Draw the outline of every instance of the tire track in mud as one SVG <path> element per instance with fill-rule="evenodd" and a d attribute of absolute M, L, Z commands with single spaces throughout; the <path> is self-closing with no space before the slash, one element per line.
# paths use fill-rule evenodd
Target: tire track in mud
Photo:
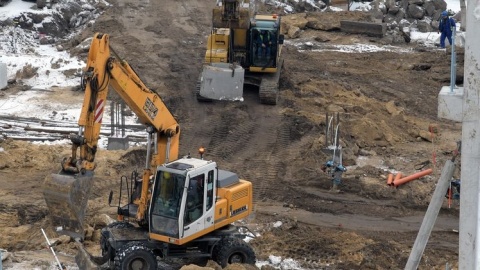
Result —
<path fill-rule="evenodd" d="M 228 160 L 241 150 L 251 139 L 251 134 L 254 133 L 257 126 L 254 121 L 235 121 L 235 115 L 236 111 L 232 110 L 221 117 L 221 121 L 218 123 L 225 123 L 225 125 L 218 125 L 214 128 L 213 135 L 209 144 L 209 147 L 213 149 L 210 155 L 217 158 L 217 160 Z"/>
<path fill-rule="evenodd" d="M 284 164 L 282 161 L 282 157 L 287 154 L 284 146 L 289 144 L 289 130 L 282 125 L 276 126 L 275 125 L 281 122 L 281 118 L 278 114 L 273 117 L 277 119 L 273 120 L 263 121 L 263 128 L 259 129 L 261 131 L 256 137 L 264 137 L 266 143 L 262 150 L 265 154 L 260 157 L 260 159 L 256 159 L 256 162 L 250 162 L 255 167 L 249 171 L 254 171 L 258 178 L 250 180 L 254 183 L 254 207 L 256 208 L 258 202 L 264 200 L 270 196 L 276 194 L 278 190 L 283 194 L 283 179 L 281 179 L 279 174 L 284 170 Z M 272 126 L 264 126 L 267 123 Z"/>
<path fill-rule="evenodd" d="M 223 111 L 223 113 L 213 130 L 212 136 L 207 148 L 209 148 L 209 155 L 215 157 L 216 160 L 225 162 L 224 166 L 220 165 L 220 167 L 225 167 L 237 173 L 242 178 L 252 182 L 254 191 L 253 198 L 255 207 L 257 203 L 274 194 L 278 191 L 284 191 L 284 187 L 280 184 L 283 180 L 280 178 L 280 174 L 285 171 L 282 157 L 286 154 L 285 146 L 289 144 L 289 129 L 283 122 L 279 111 L 279 107 L 275 107 L 263 105 L 256 100 L 247 100 L 243 106 L 242 111 L 236 110 Z M 248 116 L 242 115 L 245 111 Z"/>

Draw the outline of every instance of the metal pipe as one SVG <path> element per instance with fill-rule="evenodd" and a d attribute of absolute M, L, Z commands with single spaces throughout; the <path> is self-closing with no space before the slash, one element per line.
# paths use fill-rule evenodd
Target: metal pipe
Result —
<path fill-rule="evenodd" d="M 146 160 L 145 169 L 149 169 L 150 167 L 151 150 L 152 146 L 152 133 L 148 132 L 147 135 L 147 147 Z"/>
<path fill-rule="evenodd" d="M 167 140 L 166 150 L 166 154 L 165 156 L 166 158 L 165 163 L 168 163 L 170 159 L 170 151 L 171 141 L 171 137 L 168 137 Z"/>
<path fill-rule="evenodd" d="M 63 268 L 57 256 L 56 255 L 55 251 L 54 251 L 48 238 L 46 234 L 43 229 L 42 227 L 41 230 L 45 238 L 50 249 L 54 256 L 60 270 L 64 269 Z"/>
<path fill-rule="evenodd" d="M 325 121 L 326 119 L 325 136 L 325 147 L 328 148 L 328 139 L 329 125 L 329 121 L 328 112 L 326 112 L 326 117 Z"/>
<path fill-rule="evenodd" d="M 121 130 L 122 138 L 126 137 L 125 136 L 125 104 L 123 101 L 121 104 Z"/>
<path fill-rule="evenodd" d="M 114 102 L 112 102 L 114 101 L 110 102 L 110 114 L 111 130 L 111 136 L 114 136 L 115 135 L 114 124 L 114 119 L 115 121 L 114 117 L 115 117 L 114 113 L 115 109 L 114 106 Z"/>
<path fill-rule="evenodd" d="M 456 26 L 455 28 L 454 26 L 452 35 L 451 54 L 451 69 L 450 88 L 450 92 L 453 93 L 455 87 L 456 79 L 456 57 L 455 44 Z"/>

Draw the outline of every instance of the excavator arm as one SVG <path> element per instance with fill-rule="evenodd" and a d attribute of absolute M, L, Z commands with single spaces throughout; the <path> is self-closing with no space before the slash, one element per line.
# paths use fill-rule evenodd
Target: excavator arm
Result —
<path fill-rule="evenodd" d="M 145 222 L 145 214 L 150 196 L 149 192 L 150 180 L 152 173 L 151 167 L 173 160 L 178 158 L 180 127 L 175 119 L 158 95 L 149 89 L 145 85 L 127 62 L 113 56 L 114 51 L 109 46 L 109 35 L 96 33 L 92 41 L 88 56 L 87 63 L 82 79 L 82 86 L 85 92 L 81 113 L 78 123 L 79 127 L 79 133 L 71 136 L 72 147 L 71 157 L 63 159 L 61 172 L 47 177 L 45 181 L 44 195 L 54 227 L 62 227 L 62 233 L 77 237 L 83 238 L 83 224 L 89 192 L 93 183 L 93 172 L 96 166 L 95 161 L 103 115 L 109 88 L 113 88 L 147 128 L 148 137 L 147 156 L 151 160 L 146 162 L 142 178 L 142 183 L 140 195 L 134 202 L 138 207 L 136 217 L 138 222 Z M 152 152 L 152 143 L 155 147 Z"/>

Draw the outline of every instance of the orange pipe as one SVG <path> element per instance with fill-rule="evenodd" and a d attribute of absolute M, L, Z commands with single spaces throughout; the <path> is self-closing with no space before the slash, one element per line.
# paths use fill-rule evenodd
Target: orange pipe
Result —
<path fill-rule="evenodd" d="M 387 185 L 390 185 L 388 186 L 392 185 L 393 179 L 393 174 L 389 173 L 391 174 L 388 174 L 387 181 Z"/>
<path fill-rule="evenodd" d="M 419 178 L 423 176 L 427 175 L 433 172 L 433 169 L 428 169 L 411 175 L 400 179 L 397 181 L 394 180 L 394 186 L 396 187 L 403 184 Z"/>
<path fill-rule="evenodd" d="M 394 183 L 399 181 L 401 179 L 402 175 L 401 171 L 400 173 L 399 171 L 395 176 L 394 181 L 393 179 L 392 185 L 394 185 Z"/>

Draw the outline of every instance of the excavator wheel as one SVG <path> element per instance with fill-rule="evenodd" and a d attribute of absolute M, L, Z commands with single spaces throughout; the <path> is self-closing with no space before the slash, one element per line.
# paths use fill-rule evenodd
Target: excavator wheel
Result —
<path fill-rule="evenodd" d="M 114 260 L 115 269 L 124 270 L 158 270 L 158 264 L 156 258 L 156 256 L 151 249 L 147 247 L 144 243 L 135 241 L 133 241 L 126 244 L 118 250 Z"/>
<path fill-rule="evenodd" d="M 206 98 L 200 95 L 201 85 L 201 76 L 200 76 L 196 83 L 195 89 L 195 93 L 196 95 L 197 101 L 202 102 L 212 102 L 212 99 Z"/>
<path fill-rule="evenodd" d="M 215 247 L 213 253 L 213 260 L 217 262 L 223 269 L 229 264 L 237 263 L 244 264 L 255 264 L 256 259 L 255 254 L 251 246 L 241 239 L 236 237 L 227 237 L 220 240 Z"/>

